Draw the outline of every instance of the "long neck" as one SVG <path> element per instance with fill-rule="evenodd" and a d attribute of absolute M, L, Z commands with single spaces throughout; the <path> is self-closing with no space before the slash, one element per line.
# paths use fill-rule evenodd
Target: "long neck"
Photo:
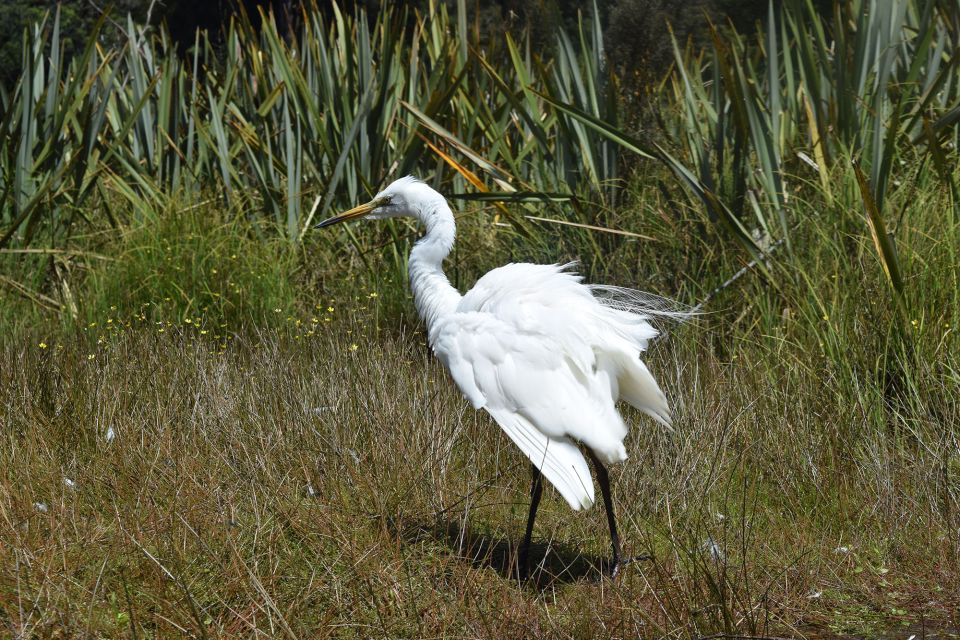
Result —
<path fill-rule="evenodd" d="M 425 205 L 417 216 L 426 228 L 426 233 L 414 246 L 409 257 L 408 268 L 411 288 L 418 313 L 425 323 L 432 342 L 433 330 L 439 319 L 454 311 L 462 296 L 450 283 L 442 269 L 442 262 L 451 251 L 455 236 L 455 225 L 453 215 L 443 197 L 439 198 Z"/>

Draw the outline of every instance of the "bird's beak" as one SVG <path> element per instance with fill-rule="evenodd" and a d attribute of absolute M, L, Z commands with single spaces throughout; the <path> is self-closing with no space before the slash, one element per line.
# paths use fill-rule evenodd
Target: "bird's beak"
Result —
<path fill-rule="evenodd" d="M 375 200 L 365 204 L 360 205 L 340 214 L 318 223 L 314 228 L 321 228 L 329 226 L 367 215 L 379 206 L 379 202 Z"/>

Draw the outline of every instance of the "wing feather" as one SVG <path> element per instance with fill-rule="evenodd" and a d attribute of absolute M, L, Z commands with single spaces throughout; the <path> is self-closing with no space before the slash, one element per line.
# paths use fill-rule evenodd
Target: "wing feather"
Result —
<path fill-rule="evenodd" d="M 574 510 L 591 506 L 594 500 L 594 487 L 587 464 L 575 441 L 585 444 L 607 465 L 627 458 L 623 442 L 628 430 L 615 405 L 622 399 L 667 425 L 671 419 L 666 398 L 639 356 L 657 332 L 636 309 L 599 301 L 578 276 L 557 265 L 512 264 L 489 272 L 462 298 L 455 312 L 437 321 L 430 329 L 430 343 L 474 408 L 487 410 L 508 436 L 560 492 Z"/>
<path fill-rule="evenodd" d="M 506 434 L 555 487 L 573 509 L 589 508 L 594 503 L 594 486 L 585 458 L 573 441 L 568 438 L 555 438 L 546 436 L 522 416 L 503 409 L 488 409 L 488 412 L 501 427 Z"/>

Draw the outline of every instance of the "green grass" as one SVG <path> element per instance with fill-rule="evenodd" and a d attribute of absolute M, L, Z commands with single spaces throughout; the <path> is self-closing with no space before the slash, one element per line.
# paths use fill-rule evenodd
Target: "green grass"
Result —
<path fill-rule="evenodd" d="M 125 229 L 106 247 L 108 266 L 92 271 L 79 314 L 86 323 L 102 320 L 103 316 L 140 317 L 146 321 L 187 321 L 206 318 L 213 326 L 236 329 L 245 322 L 270 323 L 277 317 L 276 308 L 289 312 L 294 302 L 296 256 L 280 238 L 258 236 L 252 226 L 245 223 L 242 215 L 225 215 L 216 201 L 206 201 L 194 206 L 177 207 Z"/>
<path fill-rule="evenodd" d="M 178 206 L 102 245 L 91 235 L 81 250 L 104 258 L 86 261 L 71 280 L 79 314 L 21 315 L 7 329 L 0 360 L 0 626 L 10 635 L 135 637 L 270 635 L 304 637 L 685 637 L 709 635 L 898 635 L 902 630 L 955 629 L 960 585 L 956 537 L 960 483 L 956 261 L 959 229 L 943 219 L 950 194 L 926 183 L 892 196 L 891 207 L 905 207 L 898 235 L 909 297 L 905 319 L 890 303 L 889 287 L 855 208 L 828 210 L 812 191 L 797 195 L 794 205 L 816 222 L 797 228 L 796 272 L 778 271 L 773 282 L 752 271 L 712 299 L 705 316 L 673 330 L 648 356 L 677 414 L 673 433 L 630 412 L 629 461 L 613 470 L 614 496 L 628 553 L 653 552 L 653 561 L 628 566 L 616 584 L 601 577 L 609 543 L 602 508 L 575 514 L 549 489 L 535 531 L 535 559 L 545 559 L 533 582 L 522 586 L 512 577 L 511 562 L 526 516 L 529 475 L 522 457 L 489 418 L 470 409 L 430 353 L 399 278 L 409 236 L 370 224 L 337 233 L 313 234 L 301 249 L 263 241 L 214 204 Z M 620 221 L 655 241 L 603 238 L 604 260 L 583 262 L 594 280 L 702 296 L 740 266 L 727 255 L 703 251 L 695 236 L 672 233 L 672 220 L 648 177 L 638 177 Z M 480 272 L 507 260 L 562 260 L 583 255 L 591 246 L 581 232 L 546 226 L 533 243 L 479 215 L 465 215 L 450 271 L 465 289 Z"/>
<path fill-rule="evenodd" d="M 3 196 L 0 272 L 0 636 L 587 637 L 894 636 L 960 629 L 960 283 L 955 64 L 929 47 L 946 45 L 952 8 L 920 16 L 910 3 L 893 67 L 884 47 L 853 47 L 874 58 L 846 61 L 867 76 L 887 64 L 873 99 L 851 97 L 826 38 L 811 50 L 799 3 L 780 17 L 791 33 L 713 53 L 704 76 L 698 51 L 679 56 L 696 95 L 661 94 L 657 162 L 636 160 L 631 177 L 619 182 L 614 144 L 637 153 L 644 146 L 615 128 L 615 83 L 607 85 L 594 29 L 556 60 L 536 62 L 509 39 L 498 51 L 467 46 L 467 2 L 449 16 L 443 4 L 410 35 L 400 13 L 381 13 L 375 27 L 359 14 L 331 29 L 314 19 L 293 49 L 274 31 L 238 23 L 229 37 L 241 55 L 218 62 L 203 37 L 197 58 L 176 60 L 157 37 L 113 53 L 89 48 L 89 75 L 44 55 L 57 30 L 29 42 L 32 65 L 50 72 L 5 98 L 4 174 L 16 185 Z M 609 543 L 602 508 L 575 514 L 549 489 L 536 527 L 534 557 L 544 559 L 531 584 L 517 583 L 511 565 L 527 511 L 528 470 L 523 458 L 485 414 L 472 412 L 428 350 L 405 284 L 405 260 L 417 231 L 401 220 L 311 233 L 309 225 L 414 167 L 452 193 L 489 189 L 572 193 L 549 204 L 457 202 L 459 238 L 447 272 L 461 290 L 504 261 L 579 262 L 588 280 L 659 292 L 705 311 L 658 343 L 647 358 L 676 412 L 673 432 L 630 412 L 629 461 L 613 470 L 615 500 L 628 553 L 652 552 L 654 560 L 629 566 L 615 584 L 601 577 Z M 812 114 L 787 60 L 808 63 L 803 78 L 837 77 Z M 860 15 L 859 39 L 870 37 L 886 14 L 858 11 L 851 0 L 834 26 L 849 37 L 849 16 Z M 873 122 L 841 131 L 829 120 L 838 101 Z M 943 92 L 904 81 L 939 60 Z M 583 74 L 590 91 L 555 84 L 552 71 Z M 740 48 L 753 56 L 743 75 L 711 77 L 739 59 Z M 890 132 L 861 149 L 847 142 L 872 130 Z M 745 103 L 751 117 L 734 121 L 723 105 Z M 859 181 L 852 160 L 859 155 L 871 179 Z M 764 69 L 770 51 L 784 73 Z"/>
<path fill-rule="evenodd" d="M 674 434 L 631 414 L 630 460 L 614 472 L 615 498 L 629 552 L 652 552 L 656 560 L 629 566 L 616 585 L 600 577 L 609 542 L 601 508 L 576 515 L 549 489 L 535 535 L 535 558 L 547 557 L 533 585 L 520 585 L 510 575 L 510 562 L 526 516 L 527 466 L 489 417 L 470 409 L 425 348 L 423 334 L 407 329 L 373 335 L 370 307 L 309 336 L 294 327 L 237 336 L 223 348 L 187 326 L 164 330 L 141 326 L 108 333 L 103 342 L 65 339 L 42 350 L 35 344 L 6 344 L 0 381 L 4 401 L 0 488 L 0 618 L 11 633 L 27 635 L 239 635 L 430 637 L 445 635 L 499 637 L 683 636 L 713 633 L 790 634 L 812 627 L 851 631 L 896 629 L 902 620 L 950 624 L 958 586 L 951 523 L 941 511 L 938 463 L 946 451 L 929 425 L 894 422 L 897 439 L 842 393 L 830 393 L 816 369 L 785 371 L 763 346 L 742 343 L 726 361 L 710 354 L 697 327 L 684 328 L 658 347 L 649 359 L 678 411 Z"/>

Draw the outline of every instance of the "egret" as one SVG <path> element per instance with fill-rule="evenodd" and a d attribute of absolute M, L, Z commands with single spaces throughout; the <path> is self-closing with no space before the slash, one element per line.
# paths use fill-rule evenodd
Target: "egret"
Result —
<path fill-rule="evenodd" d="M 317 224 L 318 228 L 358 218 L 381 219 L 404 216 L 416 218 L 426 231 L 409 253 L 408 272 L 415 305 L 426 327 L 431 348 L 473 408 L 486 410 L 532 463 L 531 499 L 524 539 L 518 551 L 518 572 L 525 579 L 529 568 L 528 554 L 544 476 L 576 511 L 594 503 L 594 485 L 581 446 L 593 464 L 603 497 L 612 544 L 611 576 L 615 578 L 624 562 L 618 535 L 607 467 L 628 458 L 623 442 L 628 429 L 616 406 L 620 399 L 669 427 L 671 418 L 665 394 L 639 356 L 658 333 L 649 321 L 655 307 L 646 295 L 626 289 L 584 284 L 568 265 L 508 264 L 488 272 L 464 295 L 451 285 L 441 268 L 455 241 L 455 220 L 444 196 L 413 176 L 394 181 L 371 201 Z"/>

